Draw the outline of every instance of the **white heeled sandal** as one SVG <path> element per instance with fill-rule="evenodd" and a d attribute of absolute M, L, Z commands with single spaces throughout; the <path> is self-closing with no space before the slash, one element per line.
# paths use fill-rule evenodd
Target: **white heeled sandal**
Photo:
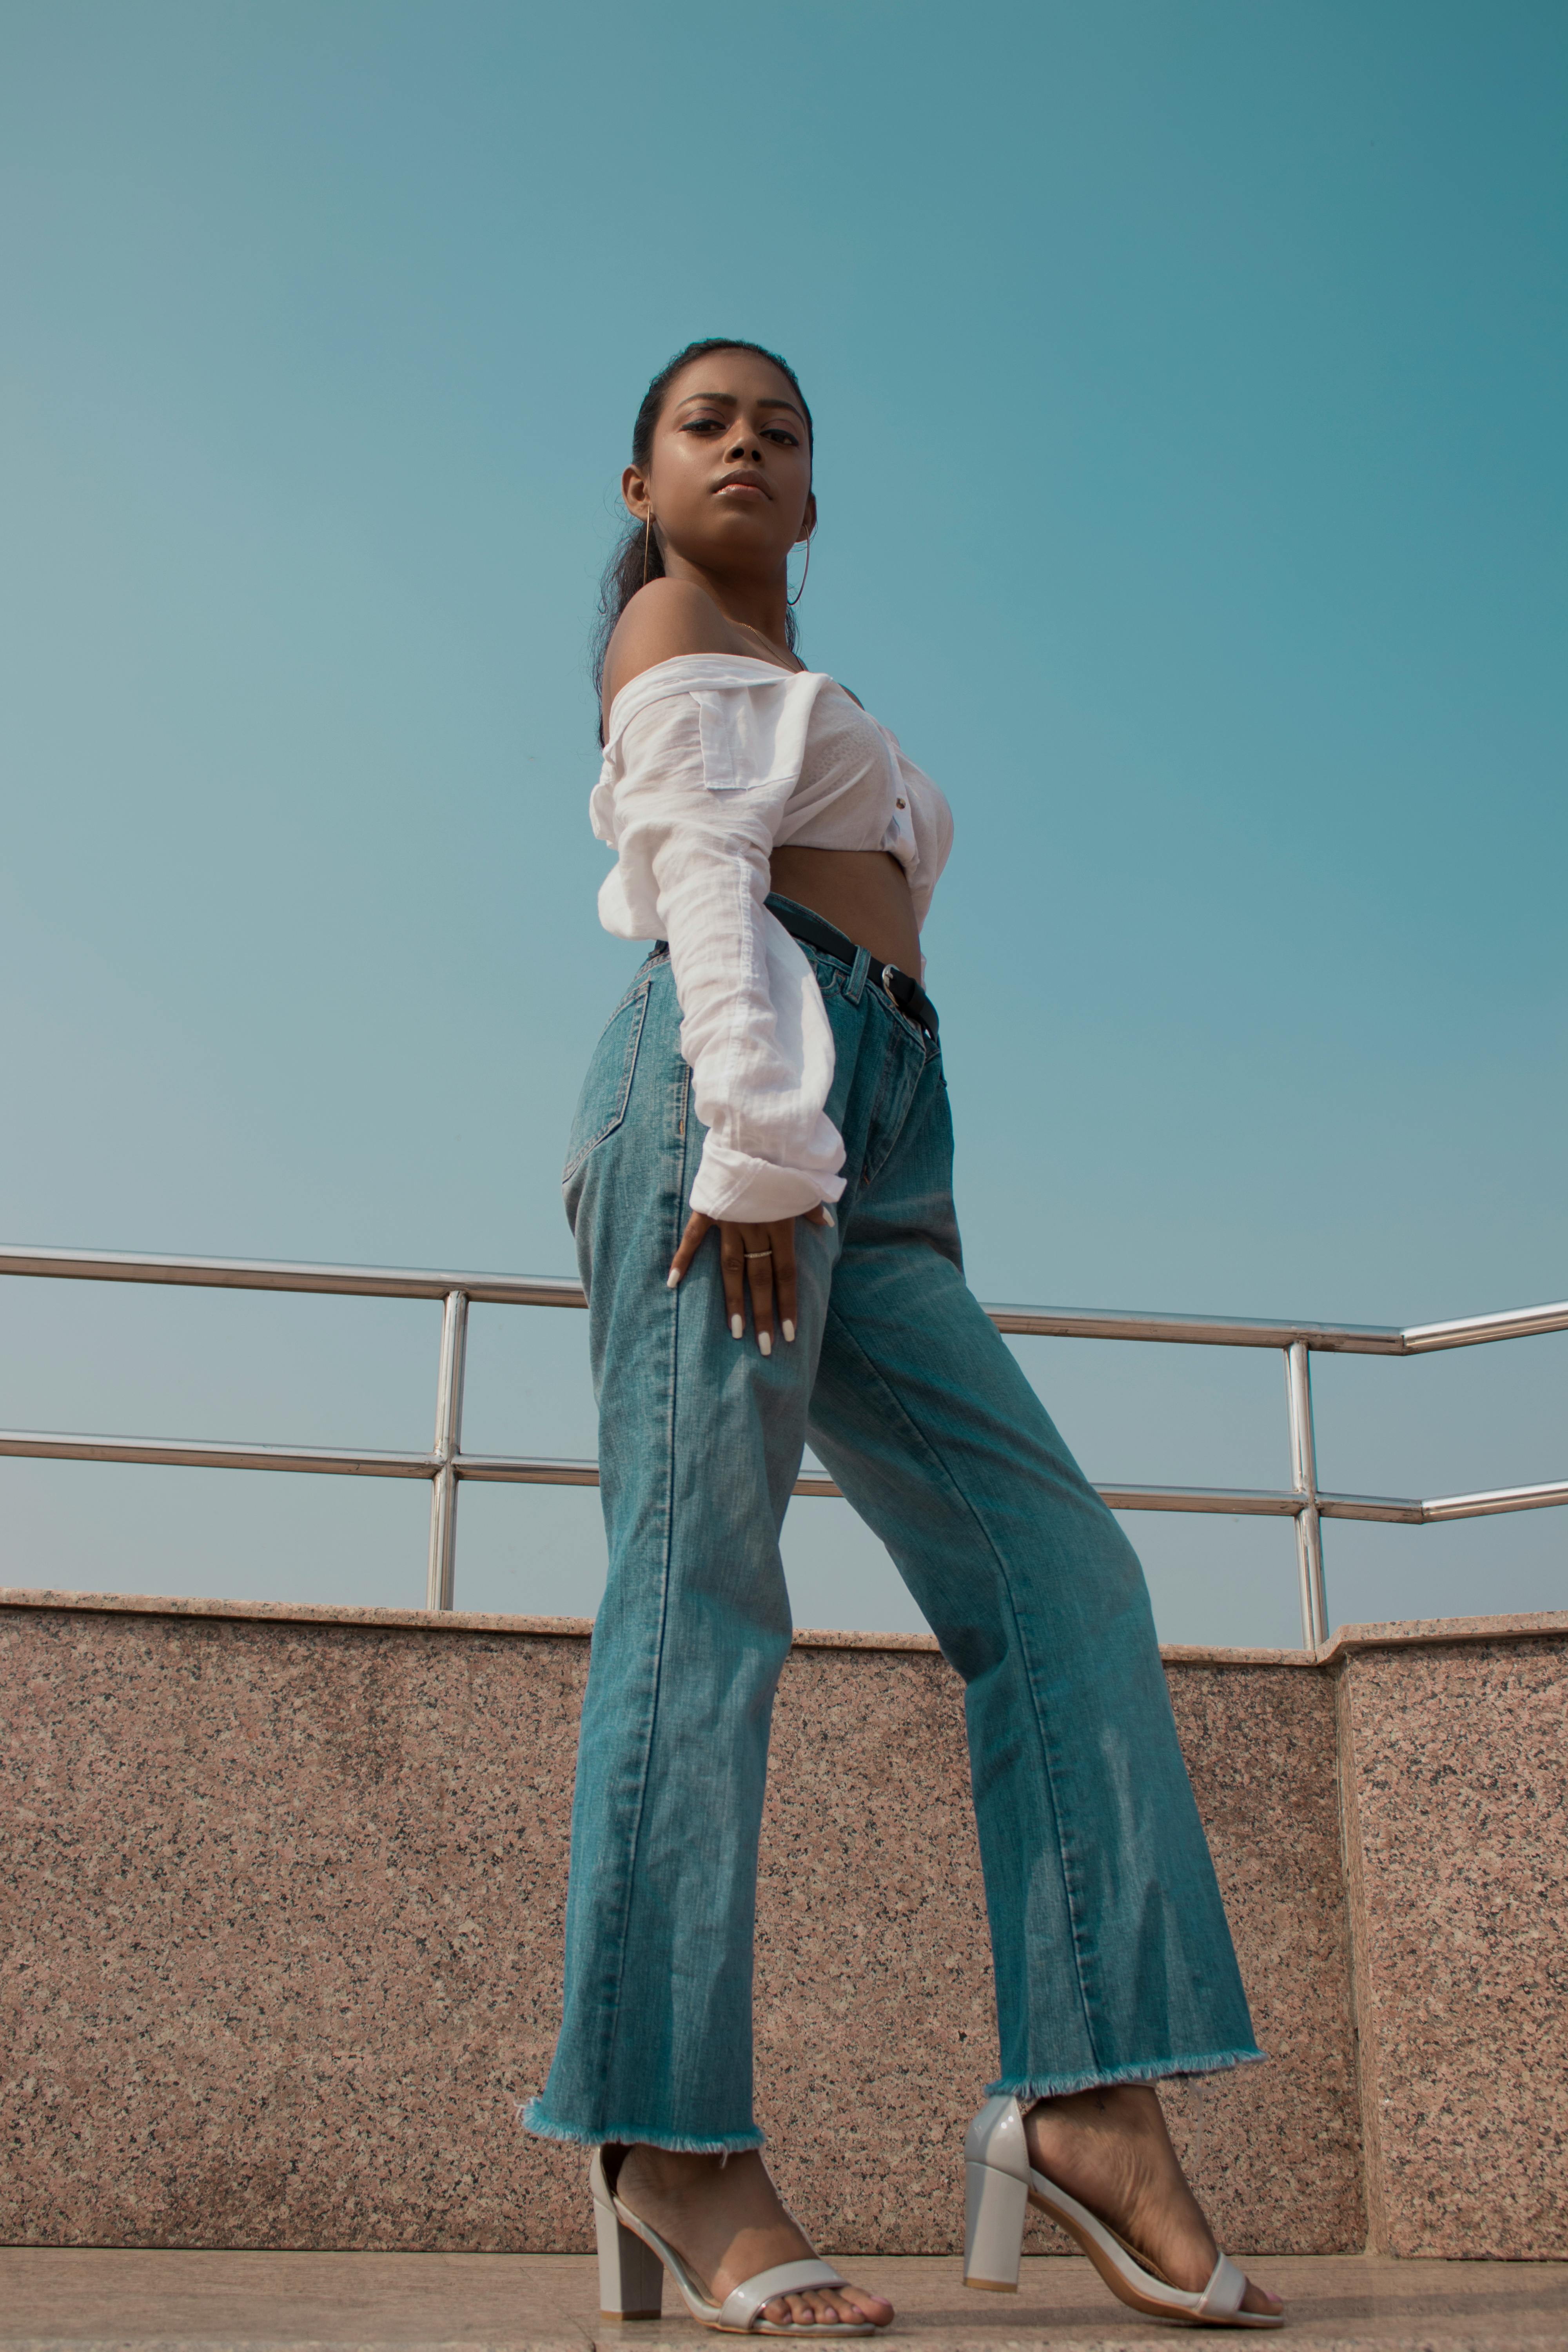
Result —
<path fill-rule="evenodd" d="M 1222 2252 L 1204 2290 L 1179 2290 L 1150 2270 L 1146 2262 L 1077 2200 L 1030 2165 L 1023 2115 L 1016 2099 L 1005 2095 L 990 2099 L 975 2116 L 965 2140 L 966 2210 L 964 2284 L 976 2290 L 1017 2291 L 1024 2230 L 1031 2202 L 1076 2239 L 1107 2285 L 1121 2301 L 1147 2315 L 1185 2325 L 1270 2328 L 1283 2326 L 1283 2314 L 1250 2314 L 1240 2307 L 1248 2283 L 1246 2274 Z"/>
<path fill-rule="evenodd" d="M 679 2253 L 616 2196 L 597 2150 L 589 2164 L 589 2182 L 594 2200 L 600 2280 L 601 2316 L 624 2321 L 657 2319 L 662 2315 L 663 2273 L 669 2271 L 694 2321 L 718 2331 L 804 2337 L 866 2336 L 879 2332 L 874 2322 L 772 2322 L 761 2315 L 766 2304 L 780 2295 L 847 2284 L 831 2265 L 815 2257 L 771 2267 L 740 2284 L 719 2305 L 710 2302 L 697 2284 Z"/>

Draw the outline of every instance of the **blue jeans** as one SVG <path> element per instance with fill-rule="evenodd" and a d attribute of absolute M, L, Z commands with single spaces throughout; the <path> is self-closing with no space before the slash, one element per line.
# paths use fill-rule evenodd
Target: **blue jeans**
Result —
<path fill-rule="evenodd" d="M 797 1223 L 798 1338 L 766 1358 L 726 1329 L 716 1239 L 706 1244 L 678 1291 L 665 1286 L 701 1151 L 668 961 L 658 953 L 640 971 L 599 1040 L 579 1103 L 564 1186 L 589 1306 L 609 1564 L 582 1720 L 573 1824 L 563 2026 L 546 2087 L 524 2120 L 544 2137 L 715 2152 L 761 2145 L 752 2113 L 752 1988 L 756 1864 L 773 1699 L 793 1630 L 777 1538 L 806 1440 L 889 1550 L 963 1684 L 1000 2021 L 1000 2090 L 1028 2099 L 1122 2081 L 1215 2070 L 1258 2057 L 1224 1911 L 1177 1740 L 1141 1566 L 963 1279 L 951 1189 L 952 1123 L 939 1052 L 870 980 L 863 950 L 852 966 L 810 950 L 834 1030 L 837 1066 L 828 1111 L 845 1139 L 847 1188 L 831 1230 Z"/>

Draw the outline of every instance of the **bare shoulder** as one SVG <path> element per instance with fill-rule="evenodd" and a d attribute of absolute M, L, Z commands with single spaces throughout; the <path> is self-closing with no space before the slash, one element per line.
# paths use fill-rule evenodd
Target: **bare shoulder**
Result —
<path fill-rule="evenodd" d="M 635 677 L 662 662 L 689 655 L 737 653 L 745 650 L 743 639 L 710 594 L 693 583 L 660 578 L 647 584 L 633 596 L 616 625 L 607 651 L 604 679 L 605 708 Z"/>

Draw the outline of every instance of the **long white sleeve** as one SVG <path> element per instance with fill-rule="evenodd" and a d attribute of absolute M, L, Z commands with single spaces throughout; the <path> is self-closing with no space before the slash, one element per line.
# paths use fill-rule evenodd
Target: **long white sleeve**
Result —
<path fill-rule="evenodd" d="M 835 1071 L 833 1037 L 812 964 L 766 907 L 771 852 L 800 770 L 813 705 L 824 677 L 776 671 L 759 662 L 709 656 L 670 660 L 642 675 L 617 697 L 593 812 L 595 832 L 617 850 L 617 863 L 600 891 L 601 921 L 618 937 L 668 939 L 697 1115 L 709 1129 L 690 1203 L 710 1217 L 760 1223 L 790 1217 L 842 1194 L 843 1140 L 824 1109 Z"/>

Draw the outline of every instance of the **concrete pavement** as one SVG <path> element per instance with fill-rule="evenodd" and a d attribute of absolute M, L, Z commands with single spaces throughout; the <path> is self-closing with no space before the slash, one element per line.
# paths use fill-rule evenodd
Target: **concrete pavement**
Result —
<path fill-rule="evenodd" d="M 0 2251 L 0 2352 L 671 2352 L 713 2342 L 670 2305 L 662 2323 L 619 2327 L 600 2320 L 591 2257 L 13 2248 Z M 1568 2263 L 1414 2261 L 1342 2256 L 1254 2260 L 1256 2274 L 1287 2298 L 1290 2323 L 1279 2340 L 1292 2352 L 1563 2352 L 1568 2346 Z M 889 2295 L 899 2311 L 890 2338 L 926 2352 L 1103 2352 L 1173 2341 L 1171 2332 L 1117 2305 L 1082 2260 L 1029 2257 L 1016 2298 L 966 2293 L 955 2257 L 871 2257 L 841 2265 Z"/>

